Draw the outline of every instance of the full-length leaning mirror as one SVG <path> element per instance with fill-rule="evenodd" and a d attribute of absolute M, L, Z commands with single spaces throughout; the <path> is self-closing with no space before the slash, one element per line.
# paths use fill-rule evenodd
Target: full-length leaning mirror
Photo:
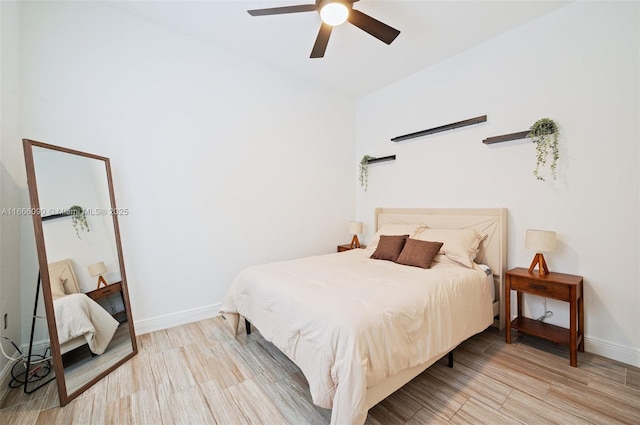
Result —
<path fill-rule="evenodd" d="M 61 406 L 66 404 L 137 353 L 137 347 L 127 288 L 127 284 L 117 217 L 128 212 L 116 208 L 109 158 L 25 139 L 23 143 L 41 280 L 41 288 L 47 319 L 51 350 Z"/>

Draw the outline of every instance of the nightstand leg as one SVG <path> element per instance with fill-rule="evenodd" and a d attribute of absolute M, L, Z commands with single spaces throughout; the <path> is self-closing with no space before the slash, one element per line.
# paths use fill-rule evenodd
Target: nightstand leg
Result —
<path fill-rule="evenodd" d="M 584 352 L 584 294 L 578 299 L 578 334 L 581 338 L 578 348 L 579 352 Z"/>
<path fill-rule="evenodd" d="M 505 306 L 505 313 L 504 311 L 505 316 L 504 321 L 505 319 L 505 342 L 510 345 L 511 341 L 511 326 L 510 309 L 511 299 L 510 295 L 511 292 L 510 277 L 506 276 L 506 286 L 504 294 Z"/>
<path fill-rule="evenodd" d="M 517 317 L 524 317 L 522 309 L 523 309 L 523 293 L 519 291 L 516 292 L 517 306 Z"/>
<path fill-rule="evenodd" d="M 578 323 L 577 318 L 577 306 L 576 293 L 575 288 L 572 288 L 570 292 L 570 365 L 577 368 L 577 327 Z"/>

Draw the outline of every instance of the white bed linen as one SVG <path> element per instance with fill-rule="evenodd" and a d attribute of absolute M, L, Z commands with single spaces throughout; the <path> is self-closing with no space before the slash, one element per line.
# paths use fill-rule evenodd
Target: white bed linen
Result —
<path fill-rule="evenodd" d="M 369 250 L 357 250 L 248 267 L 234 279 L 220 310 L 236 333 L 241 314 L 258 328 L 264 338 L 270 341 L 299 366 L 308 381 L 313 402 L 323 408 L 332 408 L 331 425 L 358 425 L 365 423 L 367 412 L 365 405 L 366 389 L 403 370 L 427 361 L 440 353 L 444 354 L 466 339 L 490 326 L 493 322 L 492 295 L 483 270 L 465 268 L 447 264 L 438 264 L 427 270 L 369 258 Z"/>
<path fill-rule="evenodd" d="M 91 351 L 98 355 L 104 353 L 115 332 L 119 325 L 118 321 L 111 316 L 106 310 L 93 300 L 83 293 L 76 293 L 57 298 L 54 302 L 54 307 L 58 337 L 60 345 L 61 345 L 77 337 L 84 337 Z"/>

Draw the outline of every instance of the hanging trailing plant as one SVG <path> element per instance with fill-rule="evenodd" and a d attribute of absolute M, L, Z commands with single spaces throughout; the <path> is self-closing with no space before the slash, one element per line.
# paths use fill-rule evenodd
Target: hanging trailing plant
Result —
<path fill-rule="evenodd" d="M 368 168 L 370 159 L 374 159 L 376 158 L 368 155 L 364 155 L 360 161 L 359 172 L 359 180 L 361 187 L 363 187 L 365 192 L 368 187 Z"/>
<path fill-rule="evenodd" d="M 549 166 L 553 180 L 557 179 L 557 162 L 559 158 L 558 138 L 559 132 L 557 125 L 551 118 L 542 118 L 534 123 L 530 128 L 528 137 L 533 139 L 533 141 L 536 145 L 536 150 L 537 162 L 536 167 L 533 173 L 538 180 L 545 181 L 544 177 L 540 173 L 540 169 L 546 165 L 551 154 L 551 162 Z"/>
<path fill-rule="evenodd" d="M 84 209 L 78 205 L 74 205 L 69 208 L 69 214 L 72 218 L 72 223 L 78 237 L 79 239 L 80 237 L 79 231 L 84 231 L 89 232 L 89 228 L 87 220 Z"/>

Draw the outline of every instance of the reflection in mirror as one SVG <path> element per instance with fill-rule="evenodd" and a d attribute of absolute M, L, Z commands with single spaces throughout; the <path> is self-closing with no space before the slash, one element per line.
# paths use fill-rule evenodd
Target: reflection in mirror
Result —
<path fill-rule="evenodd" d="M 60 401 L 64 405 L 137 353 L 137 348 L 127 288 L 127 284 L 118 227 L 118 211 L 116 207 L 111 177 L 110 162 L 108 158 L 24 139 L 24 148 L 42 286 L 41 290 L 47 317 L 51 348 Z"/>

